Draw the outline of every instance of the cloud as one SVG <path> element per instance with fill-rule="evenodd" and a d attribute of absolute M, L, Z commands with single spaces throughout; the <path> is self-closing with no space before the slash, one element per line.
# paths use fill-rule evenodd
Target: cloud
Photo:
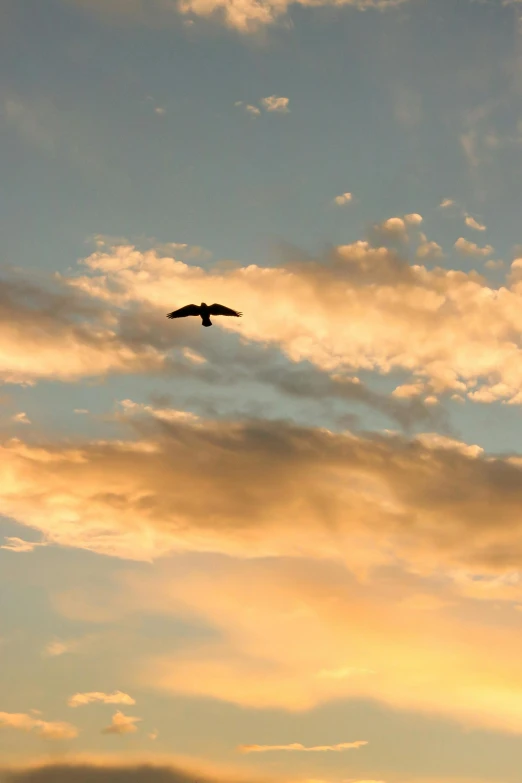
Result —
<path fill-rule="evenodd" d="M 423 218 L 420 214 L 416 213 L 412 213 L 404 216 L 404 219 L 407 224 L 414 225 L 419 225 L 423 222 Z"/>
<path fill-rule="evenodd" d="M 340 206 L 344 205 L 351 202 L 353 198 L 352 193 L 347 192 L 334 198 L 334 203 Z"/>
<path fill-rule="evenodd" d="M 439 206 L 440 208 L 445 209 L 455 206 L 455 202 L 453 199 L 445 198 L 441 201 L 441 202 Z"/>
<path fill-rule="evenodd" d="M 12 421 L 16 423 L 26 424 L 30 424 L 31 422 L 26 413 L 24 412 L 21 412 L 14 414 L 11 418 Z"/>
<path fill-rule="evenodd" d="M 75 650 L 78 644 L 78 640 L 61 641 L 63 640 L 55 640 L 48 643 L 44 649 L 43 654 L 47 657 L 58 657 Z"/>
<path fill-rule="evenodd" d="M 166 109 L 163 107 L 156 107 L 154 110 L 157 115 L 162 116 L 166 114 Z"/>
<path fill-rule="evenodd" d="M 103 729 L 101 733 L 106 734 L 113 734 L 120 735 L 137 732 L 138 728 L 135 724 L 143 719 L 124 715 L 121 711 L 117 711 L 112 717 L 111 724 Z"/>
<path fill-rule="evenodd" d="M 292 5 L 313 6 L 325 6 L 336 4 L 329 0 L 298 0 L 294 3 L 284 0 L 269 0 L 261 5 L 253 0 L 194 0 L 182 0 L 179 8 L 181 13 L 204 17 L 215 17 L 223 19 L 226 25 L 243 33 L 251 32 L 261 27 L 273 24 L 286 15 Z M 408 0 L 341 0 L 340 5 L 361 10 L 373 9 L 382 11 L 400 6 Z"/>
<path fill-rule="evenodd" d="M 515 461 L 484 456 L 479 448 L 437 435 L 408 440 L 395 435 L 365 437 L 304 428 L 276 422 L 228 422 L 155 417 L 144 410 L 125 419 L 141 436 L 137 439 L 69 444 L 57 442 L 35 446 L 12 440 L 0 446 L 0 512 L 21 523 L 42 531 L 49 541 L 113 556 L 147 561 L 175 551 L 218 552 L 244 557 L 254 550 L 258 556 L 342 557 L 350 567 L 372 566 L 400 557 L 416 567 L 435 563 L 444 552 L 444 568 L 481 568 L 485 572 L 522 565 L 522 552 L 514 544 L 520 524 L 512 515 L 512 503 L 522 503 L 521 467 Z M 294 516 L 298 513 L 304 535 L 296 541 L 292 533 Z M 204 497 L 214 498 L 211 516 Z M 495 506 L 494 520 L 488 509 Z"/>
<path fill-rule="evenodd" d="M 165 354 L 156 348 L 118 335 L 113 323 L 107 323 L 107 312 L 69 291 L 43 289 L 20 277 L 4 277 L 1 283 L 0 310 L 0 380 L 5 383 L 33 383 L 42 379 L 70 381 L 109 373 L 159 371 L 165 364 Z M 18 414 L 18 421 L 27 424 L 25 414 Z"/>
<path fill-rule="evenodd" d="M 127 694 L 120 691 L 114 691 L 113 693 L 109 694 L 102 692 L 95 692 L 77 693 L 68 699 L 68 705 L 71 707 L 76 707 L 85 705 L 96 702 L 100 702 L 106 704 L 118 704 L 133 705 L 136 703 L 134 699 Z M 122 713 L 115 713 L 118 715 Z"/>
<path fill-rule="evenodd" d="M 471 216 L 467 215 L 465 218 L 465 222 L 467 226 L 474 229 L 478 231 L 485 231 L 487 227 L 483 224 L 479 223 L 476 219 Z"/>
<path fill-rule="evenodd" d="M 417 248 L 416 253 L 416 257 L 419 259 L 427 259 L 442 258 L 444 255 L 442 248 L 437 242 L 428 240 L 425 234 L 421 233 L 420 236 L 420 243 Z"/>
<path fill-rule="evenodd" d="M 266 752 L 281 751 L 316 752 L 339 752 L 350 749 L 357 749 L 368 744 L 368 741 L 354 741 L 356 742 L 342 743 L 334 745 L 327 745 L 307 747 L 299 743 L 295 743 L 286 745 L 242 745 L 238 746 L 238 751 L 245 754 Z"/>
<path fill-rule="evenodd" d="M 117 756 L 74 754 L 73 758 L 68 756 L 67 762 L 43 762 L 7 767 L 0 767 L 0 783 L 129 783 L 192 783 L 196 780 L 200 783 L 260 783 L 259 777 L 239 775 L 236 769 L 233 773 L 221 769 L 216 765 L 190 764 L 188 759 L 181 759 L 181 764 L 175 757 L 173 762 L 168 759 L 164 761 L 148 757 L 135 760 L 123 759 Z"/>
<path fill-rule="evenodd" d="M 53 740 L 57 740 L 72 739 L 78 736 L 78 729 L 74 726 L 68 723 L 62 722 L 48 722 L 28 714 L 20 713 L 16 713 L 0 712 L 0 727 L 13 729 L 25 732 L 33 732 L 44 739 Z"/>
<path fill-rule="evenodd" d="M 46 546 L 46 543 L 29 541 L 16 537 L 5 537 L 4 540 L 7 543 L 0 545 L 0 549 L 2 549 L 18 553 L 26 553 L 34 551 L 35 548 L 41 546 Z"/>
<path fill-rule="evenodd" d="M 268 112 L 289 113 L 289 98 L 275 95 L 262 98 L 261 103 Z"/>
<path fill-rule="evenodd" d="M 461 237 L 455 242 L 454 247 L 461 253 L 464 255 L 480 258 L 481 257 L 486 257 L 494 252 L 493 246 L 487 245 L 484 247 L 480 247 L 476 244 Z"/>
<path fill-rule="evenodd" d="M 509 285 L 493 289 L 478 273 L 411 265 L 392 250 L 361 241 L 333 249 L 321 259 L 290 260 L 283 266 L 264 267 L 253 265 L 236 269 L 204 268 L 122 246 L 93 254 L 84 262 L 85 274 L 67 279 L 67 283 L 125 313 L 130 306 L 148 308 L 148 317 L 164 321 L 165 299 L 176 305 L 201 296 L 241 303 L 244 319 L 222 319 L 217 327 L 240 335 L 242 340 L 279 347 L 292 363 L 308 361 L 325 373 L 372 371 L 386 374 L 396 370 L 407 374 L 404 383 L 425 380 L 427 396 L 436 397 L 446 392 L 471 398 L 478 388 L 495 389 L 496 398 L 515 402 L 522 391 L 522 353 L 517 336 L 522 330 L 522 287 L 511 269 Z M 144 339 L 163 339 L 164 332 L 149 325 L 145 312 L 132 328 L 142 330 Z M 406 222 L 397 217 L 386 227 L 398 236 L 405 236 Z M 475 252 L 476 246 L 462 238 L 456 243 L 462 252 Z M 485 258 L 493 249 L 488 247 L 476 249 Z M 177 324 L 169 332 L 175 334 L 184 327 Z M 501 382 L 506 396 L 498 396 Z"/>
<path fill-rule="evenodd" d="M 249 114 L 253 116 L 258 116 L 262 113 L 259 108 L 255 106 L 250 104 L 246 104 L 242 101 L 238 101 L 234 104 L 236 107 L 243 106 L 245 111 Z"/>

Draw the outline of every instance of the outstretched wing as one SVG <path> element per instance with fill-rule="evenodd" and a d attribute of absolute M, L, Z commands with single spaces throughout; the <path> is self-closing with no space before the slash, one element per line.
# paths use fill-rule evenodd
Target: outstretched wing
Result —
<path fill-rule="evenodd" d="M 171 319 L 175 318 L 179 318 L 189 316 L 195 316 L 200 315 L 200 307 L 195 304 L 190 304 L 168 314 L 167 313 L 167 317 Z"/>
<path fill-rule="evenodd" d="M 240 317 L 242 316 L 242 313 L 217 303 L 213 303 L 209 308 L 209 313 L 212 315 L 220 315 Z"/>

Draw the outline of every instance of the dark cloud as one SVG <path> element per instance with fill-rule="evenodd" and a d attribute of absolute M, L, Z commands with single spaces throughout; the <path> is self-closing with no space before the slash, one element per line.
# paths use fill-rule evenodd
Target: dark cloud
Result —
<path fill-rule="evenodd" d="M 193 783 L 197 778 L 197 783 L 213 783 L 218 779 L 173 768 L 149 765 L 129 766 L 104 766 L 81 764 L 50 764 L 44 766 L 22 770 L 0 770 L 0 783 Z"/>

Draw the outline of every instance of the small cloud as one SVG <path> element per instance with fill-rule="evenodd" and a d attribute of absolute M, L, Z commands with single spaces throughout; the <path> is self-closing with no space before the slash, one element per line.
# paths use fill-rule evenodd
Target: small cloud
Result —
<path fill-rule="evenodd" d="M 92 692 L 78 693 L 68 699 L 68 705 L 74 708 L 96 702 L 99 702 L 107 704 L 118 704 L 133 705 L 136 703 L 134 699 L 127 694 L 120 691 L 114 691 L 113 693 L 109 694 L 102 692 Z"/>
<path fill-rule="evenodd" d="M 420 259 L 439 258 L 443 257 L 444 255 L 442 248 L 436 241 L 428 241 L 425 234 L 421 234 L 420 237 L 421 241 L 416 251 L 416 257 Z"/>
<path fill-rule="evenodd" d="M 286 745 L 241 745 L 236 749 L 243 754 L 265 752 L 282 751 L 317 752 L 339 752 L 350 749 L 357 749 L 368 744 L 368 741 L 357 741 L 348 743 L 341 743 L 334 745 L 315 746 L 307 747 L 299 743 L 295 743 Z"/>
<path fill-rule="evenodd" d="M 21 412 L 14 414 L 11 418 L 12 421 L 16 423 L 27 424 L 31 424 L 30 420 L 25 412 Z"/>
<path fill-rule="evenodd" d="M 406 223 L 413 225 L 419 225 L 423 222 L 423 218 L 420 214 L 416 213 L 412 213 L 404 216 L 404 219 Z"/>
<path fill-rule="evenodd" d="M 72 739 L 78 736 L 78 729 L 74 726 L 68 723 L 62 722 L 48 722 L 28 714 L 0 712 L 0 727 L 9 728 L 26 732 L 33 732 L 44 739 L 55 740 Z"/>
<path fill-rule="evenodd" d="M 166 114 L 166 109 L 163 107 L 156 107 L 154 110 L 156 114 L 162 116 Z"/>
<path fill-rule="evenodd" d="M 504 261 L 500 259 L 496 260 L 490 259 L 485 263 L 485 267 L 492 270 L 499 269 L 503 268 L 505 264 L 504 265 Z"/>
<path fill-rule="evenodd" d="M 480 223 L 475 219 L 472 216 L 466 215 L 465 220 L 466 225 L 469 227 L 474 229 L 478 231 L 483 231 L 487 230 L 485 225 Z"/>
<path fill-rule="evenodd" d="M 45 657 L 58 657 L 74 650 L 78 643 L 74 641 L 63 642 L 65 641 L 56 640 L 55 641 L 48 643 L 44 649 L 43 653 Z"/>
<path fill-rule="evenodd" d="M 74 413 L 77 414 L 87 414 L 89 413 L 88 409 L 74 409 Z"/>
<path fill-rule="evenodd" d="M 24 540 L 17 537 L 4 537 L 5 544 L 0 545 L 0 549 L 2 549 L 18 553 L 23 553 L 32 552 L 37 547 L 46 546 L 46 543 L 42 542 L 33 542 Z"/>
<path fill-rule="evenodd" d="M 352 193 L 348 192 L 346 192 L 334 198 L 334 203 L 340 206 L 344 205 L 352 201 L 353 199 Z"/>
<path fill-rule="evenodd" d="M 250 104 L 246 104 L 242 101 L 236 101 L 234 105 L 237 107 L 243 106 L 246 112 L 253 116 L 259 116 L 261 112 L 259 108 L 255 106 Z"/>
<path fill-rule="evenodd" d="M 262 104 L 267 111 L 271 112 L 288 113 L 289 111 L 288 104 L 289 106 L 289 98 L 281 96 L 273 95 L 263 98 L 261 101 Z"/>
<path fill-rule="evenodd" d="M 455 202 L 454 200 L 449 198 L 444 198 L 441 202 L 439 206 L 440 208 L 445 209 L 455 206 Z"/>
<path fill-rule="evenodd" d="M 158 730 L 156 729 L 155 729 L 147 735 L 150 740 L 155 741 L 157 738 L 159 734 Z"/>
<path fill-rule="evenodd" d="M 135 723 L 142 720 L 140 717 L 125 716 L 122 712 L 118 711 L 113 715 L 111 724 L 103 729 L 102 729 L 101 733 L 106 734 L 112 734 L 121 735 L 129 733 L 135 733 L 138 729 Z"/>
<path fill-rule="evenodd" d="M 467 240 L 461 236 L 455 243 L 454 247 L 464 255 L 479 257 L 484 257 L 489 255 L 494 252 L 493 246 L 487 245 L 481 248 L 476 244 Z"/>

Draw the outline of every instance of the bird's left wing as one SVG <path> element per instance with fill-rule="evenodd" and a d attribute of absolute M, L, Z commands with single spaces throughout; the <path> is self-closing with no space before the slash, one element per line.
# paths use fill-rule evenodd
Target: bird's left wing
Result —
<path fill-rule="evenodd" d="M 200 315 L 200 307 L 195 304 L 190 304 L 168 314 L 167 313 L 167 317 L 171 319 L 189 316 L 195 316 Z"/>
<path fill-rule="evenodd" d="M 210 315 L 220 315 L 240 317 L 242 316 L 242 313 L 217 303 L 213 303 L 209 308 Z"/>

